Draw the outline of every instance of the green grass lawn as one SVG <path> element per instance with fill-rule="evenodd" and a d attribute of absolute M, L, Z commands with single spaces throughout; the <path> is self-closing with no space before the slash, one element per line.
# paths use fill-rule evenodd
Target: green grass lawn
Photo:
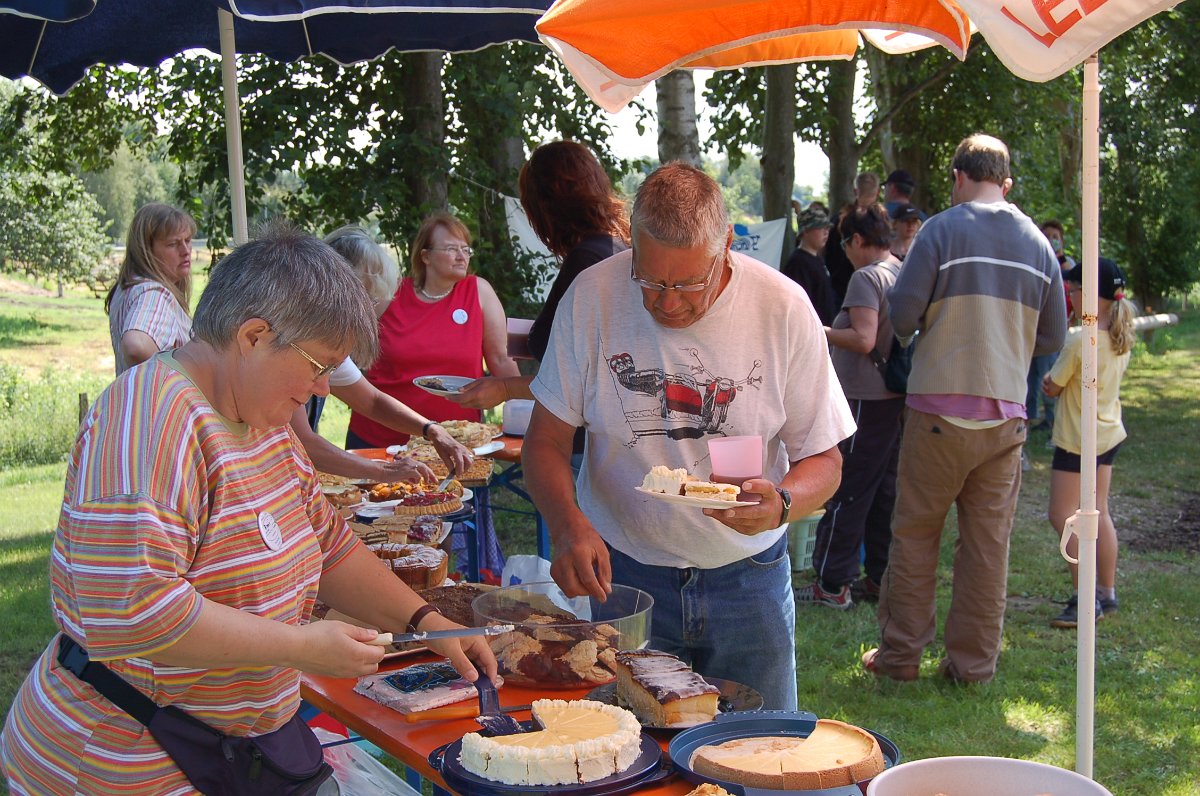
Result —
<path fill-rule="evenodd" d="M 1122 546 L 1118 584 L 1122 612 L 1098 625 L 1096 655 L 1095 778 L 1119 796 L 1200 794 L 1200 684 L 1194 664 L 1200 652 L 1200 315 L 1192 311 L 1174 328 L 1159 331 L 1150 347 L 1139 346 L 1123 389 L 1124 417 L 1131 436 L 1116 463 L 1111 502 Z M 938 641 L 928 652 L 919 682 L 903 684 L 877 680 L 861 671 L 858 656 L 878 639 L 873 609 L 860 606 L 846 612 L 800 609 L 797 636 L 801 706 L 823 716 L 843 719 L 881 732 L 897 743 L 905 759 L 966 754 L 1009 756 L 1074 767 L 1076 634 L 1047 627 L 1070 592 L 1070 582 L 1046 517 L 1050 453 L 1043 435 L 1034 435 L 1028 445 L 1033 467 L 1024 477 L 1012 544 L 1004 649 L 995 681 L 983 686 L 959 687 L 937 679 Z M 60 502 L 65 455 L 75 421 L 75 394 L 85 388 L 92 397 L 111 377 L 112 364 L 106 322 L 98 300 L 76 294 L 63 300 L 14 290 L 21 285 L 0 284 L 0 401 L 8 401 L 0 418 L 0 600 L 0 713 L 6 713 L 16 689 L 52 634 L 47 579 L 48 552 Z M 498 533 L 507 554 L 534 552 L 532 525 L 527 517 L 497 512 Z M 322 434 L 341 443 L 348 412 L 332 399 L 322 420 Z M 943 617 L 950 584 L 949 558 L 955 535 L 953 519 L 946 532 L 938 586 Z"/>

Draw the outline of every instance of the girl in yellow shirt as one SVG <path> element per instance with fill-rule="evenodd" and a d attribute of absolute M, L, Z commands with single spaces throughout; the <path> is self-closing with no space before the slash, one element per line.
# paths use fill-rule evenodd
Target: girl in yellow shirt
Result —
<path fill-rule="evenodd" d="M 1133 329 L 1134 307 L 1124 296 L 1125 277 L 1113 260 L 1099 258 L 1098 330 L 1108 333 L 1097 336 L 1097 439 L 1096 507 L 1099 513 L 1097 552 L 1097 619 L 1116 612 L 1118 605 L 1115 589 L 1117 554 L 1117 536 L 1108 505 L 1113 460 L 1126 434 L 1122 421 L 1119 391 L 1135 339 Z M 1079 508 L 1082 396 L 1082 334 L 1070 336 L 1051 371 L 1044 377 L 1042 388 L 1048 397 L 1061 397 L 1055 421 L 1052 439 L 1054 446 L 1048 515 L 1057 535 L 1061 537 L 1065 523 Z M 1073 308 L 1082 308 L 1082 265 L 1077 265 L 1064 276 Z M 1078 595 L 1073 595 L 1060 615 L 1050 621 L 1053 628 L 1075 628 L 1078 623 Z M 1078 566 L 1070 564 L 1073 586 L 1078 590 Z M 1067 552 L 1073 557 L 1077 557 L 1077 539 L 1071 538 Z"/>

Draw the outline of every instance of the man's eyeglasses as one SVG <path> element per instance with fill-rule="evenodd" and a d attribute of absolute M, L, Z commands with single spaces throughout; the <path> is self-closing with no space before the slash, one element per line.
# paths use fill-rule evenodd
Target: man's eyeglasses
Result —
<path fill-rule="evenodd" d="M 631 261 L 631 280 L 644 289 L 660 292 L 670 290 L 683 293 L 694 293 L 704 291 L 709 285 L 715 272 L 717 261 L 722 259 L 723 251 L 713 262 L 704 280 L 699 283 L 667 285 L 650 281 L 635 276 L 635 263 Z"/>
<path fill-rule="evenodd" d="M 289 346 L 298 353 L 312 365 L 316 369 L 312 380 L 315 382 L 328 375 L 337 368 L 339 363 L 325 365 L 321 363 L 314 358 L 297 345 L 289 342 Z"/>
<path fill-rule="evenodd" d="M 446 246 L 442 247 L 426 247 L 430 251 L 441 252 L 452 256 L 457 253 L 461 253 L 465 258 L 470 259 L 474 252 L 473 248 L 469 246 Z"/>

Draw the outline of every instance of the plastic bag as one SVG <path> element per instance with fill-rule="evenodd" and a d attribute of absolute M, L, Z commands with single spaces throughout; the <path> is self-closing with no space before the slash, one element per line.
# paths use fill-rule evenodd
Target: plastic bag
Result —
<path fill-rule="evenodd" d="M 503 568 L 501 579 L 501 586 L 508 586 L 534 582 L 547 582 L 552 580 L 550 569 L 551 563 L 547 560 L 535 555 L 515 555 L 508 558 Z"/>
<path fill-rule="evenodd" d="M 421 792 L 414 789 L 392 771 L 371 756 L 365 749 L 354 743 L 344 743 L 339 745 L 325 747 L 324 752 L 325 761 L 334 769 L 334 777 L 340 789 L 341 796 L 421 796 Z M 343 737 L 322 728 L 313 728 L 322 744 L 345 740 Z"/>
<path fill-rule="evenodd" d="M 501 579 L 501 586 L 511 586 L 532 583 L 550 583 L 551 585 L 545 593 L 547 598 L 554 604 L 578 618 L 591 621 L 591 604 L 587 596 L 571 598 L 566 596 L 553 582 L 550 572 L 550 562 L 535 555 L 515 555 L 508 558 L 505 564 Z"/>

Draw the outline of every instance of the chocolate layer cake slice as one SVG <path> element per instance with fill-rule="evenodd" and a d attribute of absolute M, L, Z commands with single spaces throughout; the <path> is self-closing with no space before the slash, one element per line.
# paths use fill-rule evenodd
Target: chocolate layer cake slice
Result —
<path fill-rule="evenodd" d="M 707 682 L 680 659 L 667 653 L 654 650 L 619 651 L 616 656 L 617 672 L 617 699 L 619 703 L 630 708 L 645 725 L 657 727 L 689 726 L 713 720 L 718 710 L 719 689 Z"/>

